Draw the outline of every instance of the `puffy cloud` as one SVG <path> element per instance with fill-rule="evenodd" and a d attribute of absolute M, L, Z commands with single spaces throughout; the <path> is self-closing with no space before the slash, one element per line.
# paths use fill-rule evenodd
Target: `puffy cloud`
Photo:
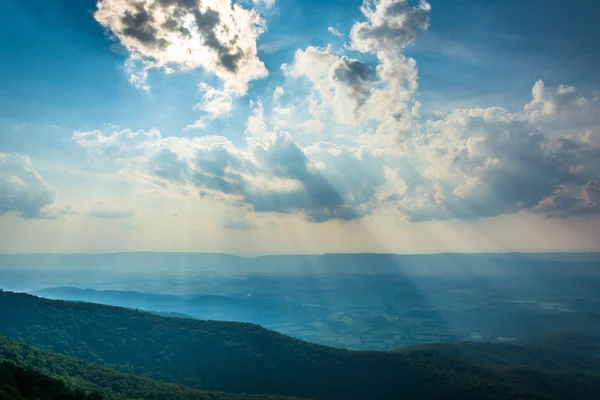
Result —
<path fill-rule="evenodd" d="M 231 205 L 248 205 L 256 212 L 301 213 L 310 221 L 323 222 L 332 219 L 351 219 L 369 211 L 365 206 L 374 192 L 372 185 L 375 180 L 359 179 L 357 174 L 349 181 L 346 175 L 347 168 L 357 168 L 360 164 L 360 156 L 355 154 L 342 155 L 344 151 L 337 149 L 327 158 L 327 152 L 311 150 L 316 159 L 325 160 L 328 169 L 323 172 L 316 168 L 315 164 L 287 133 L 278 131 L 248 136 L 246 148 L 238 148 L 225 138 L 218 136 L 207 136 L 194 138 L 162 137 L 157 131 L 145 132 L 132 132 L 128 130 L 106 136 L 97 131 L 75 133 L 72 138 L 97 160 L 108 163 L 114 163 L 116 167 L 162 185 L 175 185 L 195 188 L 201 196 L 219 199 Z"/>
<path fill-rule="evenodd" d="M 257 137 L 268 133 L 268 128 L 265 121 L 264 116 L 264 109 L 262 101 L 259 101 L 255 103 L 251 101 L 250 103 L 250 107 L 252 111 L 247 123 L 246 134 L 251 135 Z"/>
<path fill-rule="evenodd" d="M 410 6 L 406 0 L 366 0 L 361 9 L 367 21 L 355 23 L 351 30 L 351 48 L 366 53 L 375 53 L 380 62 L 377 68 L 377 75 L 382 84 L 378 89 L 373 91 L 370 101 L 372 105 L 370 112 L 372 118 L 383 120 L 380 128 L 383 135 L 386 130 L 402 131 L 407 122 L 405 117 L 410 111 L 410 105 L 418 86 L 418 77 L 415 60 L 402 54 L 403 49 L 413 43 L 419 33 L 428 29 L 430 6 L 426 1 L 421 1 L 417 7 Z"/>
<path fill-rule="evenodd" d="M 310 48 L 298 53 L 289 72 L 309 78 L 326 103 L 336 107 L 336 91 L 352 98 L 357 107 L 351 109 L 347 103 L 336 112 L 351 110 L 366 120 L 374 121 L 355 141 L 363 146 L 359 164 L 344 166 L 345 171 L 357 171 L 348 181 L 364 177 L 372 183 L 363 187 L 364 198 L 353 206 L 372 208 L 392 205 L 413 221 L 442 219 L 487 217 L 522 211 L 536 212 L 564 217 L 598 212 L 598 180 L 600 176 L 600 151 L 597 131 L 588 130 L 586 135 L 562 135 L 558 132 L 544 133 L 540 120 L 549 117 L 559 117 L 567 121 L 582 115 L 594 101 L 584 97 L 572 87 L 563 85 L 548 90 L 540 80 L 533 88 L 533 100 L 519 112 L 512 113 L 500 107 L 461 109 L 424 119 L 419 114 L 420 103 L 414 101 L 418 78 L 415 61 L 403 55 L 402 50 L 414 41 L 418 33 L 428 28 L 430 5 L 423 1 L 416 7 L 410 7 L 406 1 L 383 0 L 364 3 L 363 12 L 368 21 L 355 23 L 351 31 L 352 49 L 376 54 L 379 60 L 373 80 L 340 79 L 346 86 L 336 87 L 334 68 L 339 68 L 343 59 L 326 50 Z M 331 162 L 315 157 L 307 147 L 307 152 L 325 176 Z M 352 193 L 352 188 L 341 188 L 339 192 Z M 341 69 L 354 77 L 352 68 Z"/>
<path fill-rule="evenodd" d="M 560 85 L 553 89 L 546 88 L 542 80 L 538 80 L 535 84 L 532 90 L 533 100 L 525 106 L 525 113 L 533 120 L 538 120 L 547 117 L 563 117 L 576 114 L 587 109 L 595 100 L 589 100 L 579 93 L 574 86 Z"/>
<path fill-rule="evenodd" d="M 278 86 L 273 92 L 273 107 L 267 111 L 261 99 L 251 102 L 251 111 L 246 128 L 246 142 L 240 147 L 220 135 L 195 138 L 162 137 L 158 131 L 141 132 L 124 131 L 106 135 L 98 131 L 75 133 L 73 138 L 95 158 L 160 184 L 193 188 L 202 196 L 220 199 L 228 204 L 259 212 L 300 213 L 313 222 L 361 217 L 380 207 L 394 207 L 413 221 L 440 219 L 487 217 L 523 211 L 561 217 L 599 213 L 600 143 L 597 130 L 590 130 L 585 134 L 546 132 L 542 121 L 554 118 L 569 120 L 588 112 L 593 102 L 568 85 L 547 89 L 540 80 L 532 90 L 533 99 L 520 111 L 512 112 L 500 107 L 459 109 L 429 117 L 421 117 L 415 95 L 418 85 L 416 62 L 402 53 L 429 24 L 430 5 L 424 1 L 413 7 L 405 0 L 366 0 L 362 8 L 365 21 L 355 23 L 350 32 L 351 49 L 374 54 L 378 59 L 372 64 L 337 53 L 330 48 L 309 47 L 297 50 L 292 64 L 283 67 L 287 77 L 309 81 L 310 89 L 305 101 L 292 106 L 279 104 L 284 88 Z M 198 126 L 231 110 L 231 98 L 236 92 L 226 83 L 222 91 L 204 85 L 204 100 L 196 107 L 208 114 L 197 122 Z M 315 138 L 306 132 L 320 134 L 319 140 L 331 140 L 342 132 L 343 144 L 320 141 L 301 148 L 283 128 L 301 131 L 303 143 Z M 162 35 L 136 30 L 137 43 L 154 41 Z M 146 17 L 142 15 L 139 22 L 130 21 L 132 26 L 147 26 Z M 156 0 L 164 7 L 176 0 Z M 139 60 L 149 62 L 147 54 Z M 285 94 L 296 95 L 294 88 Z M 305 118 L 299 117 L 305 107 Z"/>
<path fill-rule="evenodd" d="M 56 202 L 56 189 L 51 186 L 43 180 L 41 176 L 32 167 L 31 159 L 26 155 L 15 153 L 5 154 L 0 152 L 0 215 L 9 212 L 17 212 L 24 218 L 52 218 L 54 215 L 49 208 Z"/>
<path fill-rule="evenodd" d="M 296 210 L 302 210 L 310 221 L 321 222 L 331 219 L 350 219 L 358 217 L 355 212 L 345 200 L 343 195 L 320 172 L 291 138 L 288 134 L 276 132 L 272 137 L 255 147 L 254 152 L 257 160 L 270 175 L 276 178 L 296 183 L 296 187 L 291 190 L 272 190 L 268 192 L 251 190 L 246 195 L 257 212 L 265 211 L 292 212 Z"/>
<path fill-rule="evenodd" d="M 412 118 L 405 132 L 392 143 L 381 146 L 377 139 L 382 129 L 382 124 L 354 144 L 320 142 L 301 148 L 288 133 L 269 130 L 262 101 L 251 102 L 251 114 L 247 125 L 245 146 L 240 148 L 221 136 L 206 136 L 198 138 L 162 137 L 158 131 L 141 132 L 122 131 L 106 136 L 97 131 L 74 134 L 73 138 L 96 159 L 115 164 L 161 184 L 194 187 L 201 195 L 220 199 L 231 205 L 248 206 L 256 212 L 301 213 L 310 221 L 321 222 L 331 219 L 351 219 L 370 214 L 376 208 L 393 206 L 413 221 L 461 218 L 477 218 L 526 211 L 564 217 L 598 212 L 598 178 L 600 174 L 600 148 L 588 135 L 572 136 L 545 135 L 529 118 L 527 111 L 511 112 L 501 107 L 461 109 L 437 114 L 435 118 L 420 118 L 417 103 L 411 112 Z M 323 128 L 316 119 L 314 130 Z"/>
<path fill-rule="evenodd" d="M 302 125 L 305 121 L 302 115 L 298 113 L 296 106 L 291 105 L 281 106 L 276 104 L 271 108 L 271 112 L 268 118 L 272 125 L 282 130 L 286 130 L 293 129 Z"/>
<path fill-rule="evenodd" d="M 281 97 L 284 93 L 284 91 L 283 87 L 279 86 L 277 86 L 273 92 L 273 100 L 274 102 L 278 102 Z"/>
<path fill-rule="evenodd" d="M 413 7 L 409 5 L 407 0 L 365 0 L 361 9 L 368 21 L 358 22 L 353 26 L 350 34 L 352 41 L 352 48 L 362 52 L 375 52 L 396 54 L 409 45 L 413 43 L 418 34 L 429 27 L 429 13 L 432 7 L 425 1 L 421 1 L 418 7 Z"/>
<path fill-rule="evenodd" d="M 125 130 L 121 132 L 114 132 L 108 136 L 104 135 L 101 131 L 97 130 L 86 132 L 75 131 L 72 138 L 78 145 L 88 150 L 88 154 L 94 159 L 101 161 L 123 161 L 128 160 L 133 161 L 147 154 L 155 139 L 160 139 L 160 132 L 154 129 L 147 132 L 143 131 L 133 132 L 130 130 Z"/>
<path fill-rule="evenodd" d="M 389 161 L 389 165 L 403 159 L 404 165 L 396 170 L 390 183 L 398 188 L 398 194 L 388 187 L 388 196 L 381 199 L 396 206 L 411 219 L 418 220 L 485 217 L 527 210 L 546 213 L 559 212 L 565 215 L 581 214 L 584 209 L 589 212 L 598 211 L 594 201 L 594 181 L 600 174 L 600 149 L 576 138 L 552 137 L 543 134 L 518 113 L 511 113 L 501 108 L 475 108 L 450 112 L 435 119 L 422 121 L 414 135 L 403 142 L 404 154 Z"/>
<path fill-rule="evenodd" d="M 227 115 L 231 112 L 233 105 L 233 97 L 235 93 L 228 89 L 219 90 L 203 82 L 199 86 L 199 91 L 203 93 L 203 97 L 202 102 L 197 104 L 194 109 L 202 111 L 207 114 L 201 117 L 193 124 L 186 127 L 185 130 L 198 129 L 202 129 L 206 127 L 206 122 L 218 118 L 223 115 Z"/>
<path fill-rule="evenodd" d="M 203 102 L 198 104 L 195 108 L 203 111 L 209 114 L 211 118 L 216 118 L 231 111 L 232 107 L 232 92 L 218 90 L 205 83 L 201 83 L 199 86 L 199 90 L 204 93 L 203 98 Z"/>
<path fill-rule="evenodd" d="M 361 61 L 343 56 L 331 71 L 333 80 L 340 83 L 340 88 L 343 89 L 355 99 L 357 108 L 364 104 L 370 93 L 367 83 L 373 79 L 374 73 L 373 69 Z"/>
<path fill-rule="evenodd" d="M 321 120 L 317 119 L 309 119 L 304 123 L 304 127 L 308 130 L 312 132 L 317 134 L 321 134 L 325 130 L 325 126 Z"/>
<path fill-rule="evenodd" d="M 406 123 L 404 116 L 409 115 L 418 83 L 416 64 L 413 59 L 402 54 L 402 50 L 413 42 L 418 34 L 428 28 L 430 5 L 423 1 L 416 7 L 410 6 L 406 0 L 376 0 L 363 3 L 362 11 L 367 20 L 355 23 L 351 30 L 351 48 L 366 53 L 375 53 L 379 62 L 375 68 L 359 60 L 332 54 L 331 49 L 319 49 L 312 47 L 297 51 L 293 64 L 284 68 L 292 77 L 307 77 L 319 94 L 325 106 L 334 108 L 338 121 L 347 124 L 379 120 L 383 130 L 399 131 Z"/>
<path fill-rule="evenodd" d="M 295 55 L 294 63 L 286 68 L 286 72 L 293 77 L 304 77 L 312 83 L 323 101 L 328 105 L 334 108 L 337 117 L 342 123 L 351 124 L 356 123 L 361 108 L 367 100 L 371 92 L 371 85 L 375 78 L 375 70 L 366 64 L 358 60 L 349 58 L 345 56 L 339 57 L 333 54 L 328 50 L 322 50 L 312 46 L 302 50 L 298 50 Z"/>
<path fill-rule="evenodd" d="M 257 13 L 229 0 L 100 0 L 97 4 L 97 10 L 94 15 L 95 19 L 112 33 L 129 52 L 131 56 L 126 66 L 130 74 L 130 81 L 136 86 L 147 89 L 147 71 L 153 68 L 162 68 L 167 72 L 182 71 L 199 68 L 214 74 L 223 80 L 226 87 L 239 93 L 247 92 L 248 81 L 268 75 L 263 63 L 257 57 L 257 39 L 263 30 L 263 21 Z"/>
<path fill-rule="evenodd" d="M 538 203 L 535 207 L 536 211 L 552 216 L 563 217 L 563 218 L 575 215 L 588 215 L 600 212 L 600 181 L 597 179 L 592 179 L 580 188 L 570 188 L 565 185 L 561 185 L 554 193 Z"/>

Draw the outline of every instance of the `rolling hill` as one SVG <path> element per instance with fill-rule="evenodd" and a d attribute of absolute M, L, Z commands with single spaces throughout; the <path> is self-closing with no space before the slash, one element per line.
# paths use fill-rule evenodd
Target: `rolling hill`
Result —
<path fill-rule="evenodd" d="M 12 362 L 0 360 L 0 399 L 7 400 L 102 400 L 103 396 L 97 393 L 89 393 L 78 387 L 73 387 L 69 386 L 62 380 L 31 369 L 26 369 Z"/>
<path fill-rule="evenodd" d="M 93 395 L 97 398 L 101 395 L 105 400 L 143 399 L 148 400 L 292 400 L 296 398 L 262 394 L 260 395 L 234 394 L 203 391 L 181 385 L 168 383 L 152 380 L 147 377 L 118 371 L 110 368 L 20 343 L 14 340 L 0 336 L 0 363 L 4 360 L 9 360 L 13 363 L 11 368 L 36 371 L 44 376 L 61 378 L 61 382 L 70 381 L 73 393 Z"/>
<path fill-rule="evenodd" d="M 600 391 L 600 380 L 593 365 L 579 370 L 570 364 L 533 361 L 527 366 L 517 359 L 513 362 L 486 362 L 486 358 L 472 359 L 468 351 L 450 351 L 434 346 L 391 352 L 363 352 L 342 350 L 311 344 L 282 335 L 251 324 L 167 318 L 148 313 L 96 304 L 46 300 L 30 295 L 6 292 L 0 294 L 0 333 L 26 343 L 125 372 L 133 372 L 153 379 L 209 390 L 237 393 L 267 393 L 319 399 L 507 399 L 588 399 Z M 509 354 L 519 350 L 511 347 L 509 351 L 494 344 L 484 344 L 488 353 Z"/>
<path fill-rule="evenodd" d="M 209 320 L 265 323 L 267 321 L 292 315 L 296 318 L 300 318 L 308 313 L 312 315 L 316 312 L 313 308 L 306 308 L 301 305 L 270 298 L 255 298 L 239 299 L 225 296 L 211 295 L 179 296 L 165 294 L 145 293 L 128 291 L 82 289 L 73 287 L 58 287 L 39 290 L 31 293 L 37 296 L 55 300 L 80 301 L 158 312 L 163 316 L 165 312 L 176 313 L 174 316 L 195 318 Z"/>

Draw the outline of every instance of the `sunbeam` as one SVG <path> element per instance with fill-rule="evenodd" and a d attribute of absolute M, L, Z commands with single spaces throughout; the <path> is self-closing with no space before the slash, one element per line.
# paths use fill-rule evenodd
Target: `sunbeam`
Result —
<path fill-rule="evenodd" d="M 32 0 L 0 2 L 0 400 L 270 400 L 466 399 L 591 400 L 600 394 L 600 122 L 597 2 L 440 0 Z"/>

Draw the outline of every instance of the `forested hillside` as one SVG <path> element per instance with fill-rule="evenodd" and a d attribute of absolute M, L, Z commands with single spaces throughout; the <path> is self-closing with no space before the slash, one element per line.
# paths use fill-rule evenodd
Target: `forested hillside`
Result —
<path fill-rule="evenodd" d="M 518 363 L 495 363 L 502 366 L 490 366 L 481 360 L 472 361 L 467 358 L 431 347 L 399 352 L 355 352 L 314 345 L 266 330 L 256 325 L 160 317 L 152 314 L 108 306 L 47 300 L 28 295 L 3 292 L 0 296 L 0 333 L 27 343 L 131 373 L 142 374 L 150 378 L 204 389 L 240 393 L 267 393 L 291 395 L 319 399 L 373 399 L 378 398 L 439 399 L 586 399 L 600 392 L 600 379 L 592 373 L 571 372 L 559 366 L 552 372 L 525 367 Z"/>
<path fill-rule="evenodd" d="M 80 388 L 74 388 L 67 385 L 61 380 L 30 369 L 25 369 L 11 362 L 5 361 L 0 361 L 0 400 L 24 400 L 28 399 L 35 400 L 100 400 L 104 397 L 97 393 L 89 393 Z"/>
<path fill-rule="evenodd" d="M 260 395 L 234 394 L 202 391 L 181 385 L 155 381 L 143 376 L 128 374 L 78 359 L 20 343 L 14 340 L 0 336 L 0 359 L 10 360 L 21 367 L 34 369 L 48 375 L 62 377 L 73 381 L 76 386 L 89 392 L 101 394 L 107 400 L 143 399 L 148 400 L 295 400 L 292 398 L 273 395 Z"/>
<path fill-rule="evenodd" d="M 561 335 L 563 340 L 559 342 L 557 338 L 553 336 L 547 339 L 541 337 L 533 341 L 528 341 L 518 345 L 514 344 L 473 342 L 462 342 L 425 344 L 396 350 L 401 353 L 411 353 L 434 352 L 446 357 L 482 365 L 502 367 L 518 366 L 551 371 L 565 371 L 591 373 L 600 373 L 600 353 L 597 349 L 600 342 L 600 338 L 596 336 L 575 334 Z M 574 340 L 579 344 L 576 348 L 572 345 Z"/>

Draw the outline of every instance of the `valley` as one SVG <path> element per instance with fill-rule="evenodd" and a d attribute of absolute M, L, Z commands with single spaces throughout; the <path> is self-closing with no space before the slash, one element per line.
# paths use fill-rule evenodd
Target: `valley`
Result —
<path fill-rule="evenodd" d="M 388 350 L 415 344 L 462 340 L 498 342 L 513 342 L 523 337 L 560 331 L 583 333 L 600 333 L 599 256 L 593 253 L 537 255 L 527 254 L 499 255 L 410 256 L 365 255 L 355 258 L 342 255 L 269 257 L 255 259 L 227 258 L 222 271 L 217 271 L 214 263 L 224 261 L 215 255 L 190 255 L 186 264 L 179 255 L 162 254 L 147 266 L 142 263 L 149 259 L 144 255 L 117 254 L 100 256 L 115 273 L 108 274 L 96 256 L 57 256 L 53 262 L 62 262 L 65 267 L 61 272 L 49 271 L 33 256 L 12 257 L 0 256 L 3 280 L 0 285 L 6 289 L 21 291 L 52 299 L 90 302 L 155 312 L 165 316 L 224 321 L 250 322 L 302 340 L 335 347 L 357 350 Z M 175 269 L 168 266 L 181 261 Z"/>
<path fill-rule="evenodd" d="M 242 398 L 252 399 L 254 394 L 266 399 L 288 396 L 317 399 L 363 399 L 386 398 L 431 399 L 526 399 L 530 400 L 587 399 L 600 390 L 600 365 L 597 350 L 600 345 L 599 335 L 566 334 L 541 337 L 516 344 L 461 342 L 415 346 L 393 352 L 349 351 L 308 343 L 250 324 L 164 317 L 146 312 L 88 303 L 55 301 L 12 292 L 1 292 L 0 297 L 0 334 L 10 339 L 0 339 L 0 357 L 53 376 L 68 377 L 70 383 L 89 393 L 96 393 L 105 398 L 130 398 L 167 399 L 170 393 L 179 393 L 182 399 L 234 399 L 236 393 L 246 393 Z"/>

